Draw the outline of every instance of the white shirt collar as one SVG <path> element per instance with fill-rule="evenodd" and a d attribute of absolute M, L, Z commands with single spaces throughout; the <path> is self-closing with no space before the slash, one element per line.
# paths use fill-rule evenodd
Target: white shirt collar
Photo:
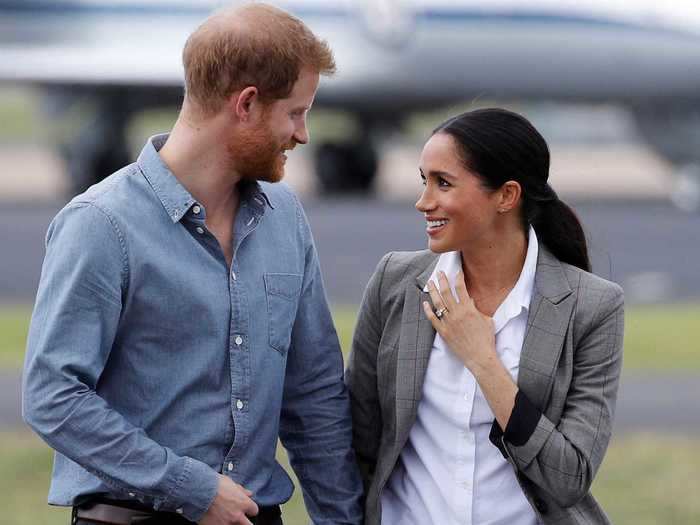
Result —
<path fill-rule="evenodd" d="M 531 225 L 528 234 L 528 246 L 525 261 L 519 277 L 516 283 L 494 314 L 493 318 L 496 334 L 504 327 L 508 321 L 520 315 L 523 309 L 528 310 L 531 300 L 534 287 L 534 281 L 539 250 L 537 237 Z M 441 254 L 431 275 L 429 280 L 433 280 L 437 285 L 438 272 L 444 271 L 454 295 L 456 295 L 455 290 L 456 275 L 461 269 L 461 258 L 459 250 Z M 424 291 L 429 291 L 426 284 Z"/>

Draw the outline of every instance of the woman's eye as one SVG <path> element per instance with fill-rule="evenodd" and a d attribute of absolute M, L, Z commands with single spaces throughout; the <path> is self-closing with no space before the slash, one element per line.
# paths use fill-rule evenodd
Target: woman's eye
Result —
<path fill-rule="evenodd" d="M 424 186 L 426 186 L 427 182 L 426 177 L 422 175 L 420 176 L 421 182 L 421 184 Z"/>
<path fill-rule="evenodd" d="M 438 178 L 438 185 L 441 187 L 447 187 L 451 186 L 449 182 L 442 178 Z"/>

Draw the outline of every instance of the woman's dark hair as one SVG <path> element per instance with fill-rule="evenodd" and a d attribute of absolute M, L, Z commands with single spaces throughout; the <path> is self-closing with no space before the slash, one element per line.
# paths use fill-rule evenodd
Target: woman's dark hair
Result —
<path fill-rule="evenodd" d="M 486 188 L 496 190 L 506 182 L 512 180 L 518 182 L 522 189 L 522 218 L 524 229 L 532 225 L 539 239 L 559 260 L 587 271 L 591 269 L 585 236 L 582 226 L 573 210 L 560 199 L 548 183 L 550 160 L 549 150 L 545 140 L 529 121 L 519 114 L 499 108 L 489 108 L 467 112 L 446 121 L 434 130 L 432 134 L 445 133 L 453 138 L 465 167 L 478 176 Z"/>

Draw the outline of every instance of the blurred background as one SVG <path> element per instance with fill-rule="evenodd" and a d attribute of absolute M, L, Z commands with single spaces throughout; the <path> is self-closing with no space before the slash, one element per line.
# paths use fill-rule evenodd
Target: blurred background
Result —
<path fill-rule="evenodd" d="M 700 442 L 700 234 L 700 9 L 695 2 L 609 1 L 362 1 L 302 0 L 276 3 L 301 17 L 334 48 L 339 69 L 337 77 L 323 81 L 308 122 L 313 143 L 289 154 L 286 180 L 302 197 L 313 229 L 343 349 L 347 353 L 362 290 L 380 257 L 387 251 L 425 248 L 424 219 L 412 208 L 421 188 L 417 167 L 420 150 L 431 129 L 447 117 L 477 107 L 503 106 L 525 114 L 548 140 L 552 152 L 551 185 L 577 210 L 586 228 L 595 273 L 621 284 L 626 294 L 625 363 L 612 444 L 592 489 L 616 524 L 700 524 Z M 0 0 L 0 492 L 6 495 L 2 523 L 25 525 L 68 523 L 69 512 L 45 506 L 52 454 L 23 424 L 20 413 L 20 379 L 26 334 L 44 252 L 44 235 L 51 218 L 76 193 L 134 159 L 148 136 L 171 128 L 182 96 L 180 54 L 186 36 L 212 9 L 228 3 L 198 0 Z M 286 524 L 307 522 L 298 491 L 284 509 Z"/>

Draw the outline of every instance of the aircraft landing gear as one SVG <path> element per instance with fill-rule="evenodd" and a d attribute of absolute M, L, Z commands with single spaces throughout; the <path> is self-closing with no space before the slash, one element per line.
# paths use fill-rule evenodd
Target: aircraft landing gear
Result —
<path fill-rule="evenodd" d="M 127 146 L 126 129 L 128 118 L 128 113 L 113 105 L 109 107 L 103 107 L 96 113 L 95 118 L 83 125 L 71 142 L 63 145 L 60 149 L 70 176 L 70 190 L 73 195 L 83 192 L 88 188 L 133 161 L 132 157 Z"/>
<path fill-rule="evenodd" d="M 366 194 L 370 192 L 376 174 L 378 163 L 376 150 L 370 143 L 366 142 L 336 143 L 327 143 L 320 145 L 316 152 L 315 161 L 315 170 L 321 186 L 321 190 L 326 194 Z"/>

